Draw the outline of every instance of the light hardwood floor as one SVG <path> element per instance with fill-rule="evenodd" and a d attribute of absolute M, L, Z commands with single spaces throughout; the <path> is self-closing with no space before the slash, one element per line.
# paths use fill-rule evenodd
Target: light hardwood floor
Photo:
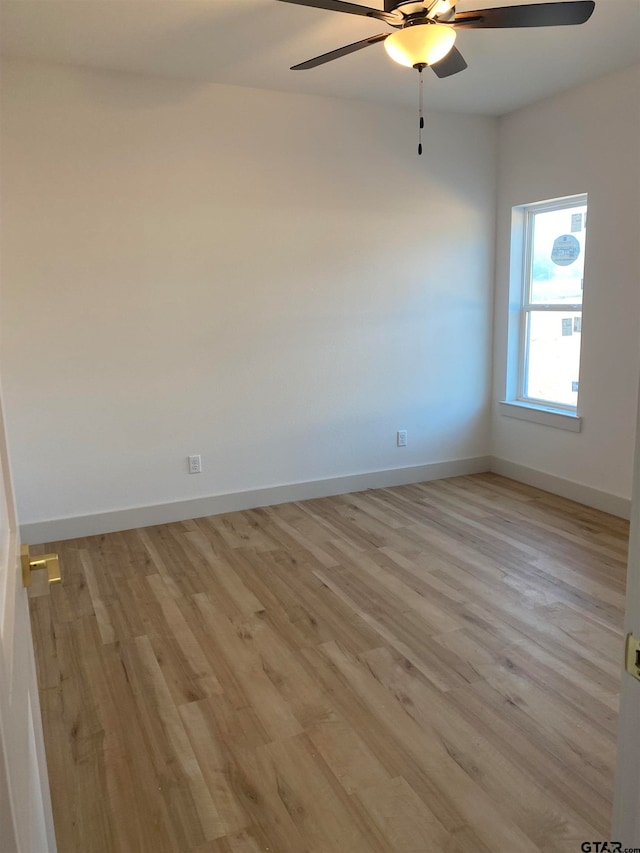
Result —
<path fill-rule="evenodd" d="M 627 523 L 489 473 L 274 507 L 47 545 L 61 554 L 63 585 L 32 590 L 31 609 L 59 853 L 258 853 L 357 853 L 380 850 L 389 853 L 575 853 L 583 841 L 609 838 L 622 633 Z"/>

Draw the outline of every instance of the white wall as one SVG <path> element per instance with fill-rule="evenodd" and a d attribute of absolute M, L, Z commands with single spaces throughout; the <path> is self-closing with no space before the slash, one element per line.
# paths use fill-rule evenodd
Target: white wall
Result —
<path fill-rule="evenodd" d="M 488 452 L 496 121 L 484 118 L 434 114 L 427 117 L 425 157 L 415 156 L 417 118 L 413 111 L 347 101 L 70 69 L 12 60 L 4 66 L 2 132 L 4 396 L 21 524 L 379 470 L 474 457 Z M 204 474 L 186 474 L 186 455 L 203 454 Z M 395 448 L 397 428 L 408 429 L 409 447 Z"/>
<path fill-rule="evenodd" d="M 499 129 L 498 217 L 497 222 L 494 401 L 492 452 L 496 457 L 628 500 L 631 492 L 640 350 L 640 66 L 576 88 L 502 118 Z M 497 402 L 504 397 L 511 207 L 518 205 L 584 192 L 589 194 L 589 229 L 586 254 L 579 409 L 583 416 L 582 433 L 574 433 L 505 417 L 499 412 Z"/>

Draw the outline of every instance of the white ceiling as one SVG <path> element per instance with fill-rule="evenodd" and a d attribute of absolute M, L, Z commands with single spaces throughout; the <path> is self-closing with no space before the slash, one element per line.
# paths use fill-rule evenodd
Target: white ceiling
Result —
<path fill-rule="evenodd" d="M 0 47 L 5 55 L 101 68 L 285 91 L 411 104 L 417 100 L 417 74 L 394 64 L 380 43 L 311 71 L 290 72 L 288 66 L 388 29 L 384 24 L 361 17 L 296 6 L 276 0 L 71 0 L 0 0 Z M 424 98 L 428 108 L 498 115 L 640 61 L 640 0 L 597 0 L 593 17 L 582 26 L 515 30 L 459 30 L 457 44 L 469 64 L 468 70 L 443 81 L 427 73 Z M 459 0 L 458 11 L 491 6 L 523 4 L 523 0 Z M 370 5 L 382 7 L 382 0 L 371 0 Z"/>

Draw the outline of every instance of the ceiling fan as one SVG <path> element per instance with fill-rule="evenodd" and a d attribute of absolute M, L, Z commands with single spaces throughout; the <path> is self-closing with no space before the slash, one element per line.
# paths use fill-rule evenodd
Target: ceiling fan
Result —
<path fill-rule="evenodd" d="M 439 78 L 445 78 L 467 69 L 467 63 L 454 45 L 457 29 L 513 28 L 577 25 L 587 21 L 595 8 L 595 0 L 569 0 L 456 12 L 454 0 L 384 0 L 384 10 L 336 0 L 280 0 L 298 5 L 369 17 L 383 22 L 399 31 L 394 33 L 382 33 L 342 47 L 293 66 L 291 70 L 308 70 L 383 41 L 387 52 L 396 62 L 421 71 L 429 65 Z"/>

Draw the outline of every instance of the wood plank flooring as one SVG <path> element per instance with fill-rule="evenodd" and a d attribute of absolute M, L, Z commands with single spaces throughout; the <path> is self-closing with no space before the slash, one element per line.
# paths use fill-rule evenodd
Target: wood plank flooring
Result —
<path fill-rule="evenodd" d="M 59 853 L 431 853 L 574 853 L 583 840 L 607 840 L 610 826 L 628 526 L 626 522 L 494 475 L 484 474 L 230 514 L 42 546 L 60 553 L 64 583 L 50 588 L 34 586 L 30 603 Z"/>

